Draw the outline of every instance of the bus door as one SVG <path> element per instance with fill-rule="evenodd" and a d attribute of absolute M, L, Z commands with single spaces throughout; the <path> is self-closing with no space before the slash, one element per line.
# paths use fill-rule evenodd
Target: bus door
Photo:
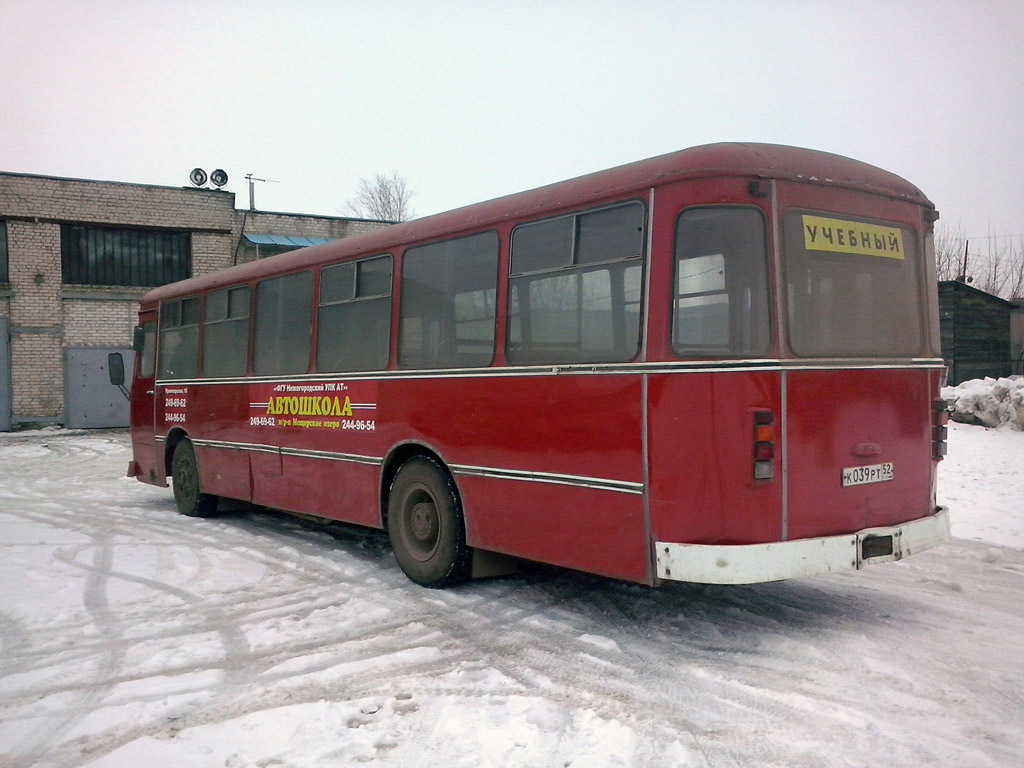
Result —
<path fill-rule="evenodd" d="M 166 482 L 162 458 L 162 450 L 158 448 L 155 438 L 155 378 L 156 372 L 157 314 L 154 310 L 141 313 L 139 325 L 135 332 L 135 372 L 132 384 L 130 402 L 130 430 L 134 451 L 134 459 L 129 472 L 144 482 L 165 486 Z"/>
<path fill-rule="evenodd" d="M 875 195 L 779 181 L 778 190 L 787 329 L 786 340 L 792 363 L 786 372 L 788 509 L 787 537 L 791 539 L 834 535 L 904 522 L 931 514 L 933 504 L 931 426 L 942 361 L 928 362 L 927 291 L 936 289 L 926 283 L 919 232 L 922 215 L 920 207 Z"/>
<path fill-rule="evenodd" d="M 762 440 L 761 477 L 755 476 L 757 426 L 762 427 L 761 437 L 772 436 L 779 426 L 781 414 L 780 369 L 774 357 L 774 336 L 770 294 L 768 198 L 751 196 L 748 178 L 693 180 L 655 190 L 648 360 L 664 355 L 665 364 L 648 375 L 647 407 L 651 530 L 653 541 L 710 544 L 740 544 L 779 541 L 783 528 L 780 462 L 773 440 Z"/>

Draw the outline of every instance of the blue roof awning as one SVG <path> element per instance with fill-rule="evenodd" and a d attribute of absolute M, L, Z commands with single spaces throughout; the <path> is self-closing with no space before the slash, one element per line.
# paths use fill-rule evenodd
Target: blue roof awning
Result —
<path fill-rule="evenodd" d="M 270 245 L 279 247 L 294 248 L 298 248 L 321 244 L 330 241 L 328 239 L 293 236 L 250 234 L 246 233 L 243 237 L 249 242 L 258 245 Z"/>

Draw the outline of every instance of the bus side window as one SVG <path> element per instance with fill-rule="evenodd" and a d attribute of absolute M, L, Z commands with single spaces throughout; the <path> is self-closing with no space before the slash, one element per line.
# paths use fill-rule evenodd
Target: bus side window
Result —
<path fill-rule="evenodd" d="M 720 206 L 686 209 L 679 217 L 676 227 L 675 258 L 675 285 L 672 328 L 672 347 L 680 357 L 734 357 L 767 354 L 771 343 L 767 273 L 766 229 L 763 215 L 758 209 Z"/>
<path fill-rule="evenodd" d="M 393 258 L 390 254 L 354 262 L 348 262 L 325 268 L 321 271 L 319 303 L 317 352 L 317 370 L 323 372 L 382 370 L 387 367 L 390 343 Z"/>
<path fill-rule="evenodd" d="M 161 304 L 160 317 L 159 363 L 159 379 L 176 379 L 193 378 L 197 374 L 198 360 L 199 297 L 190 297 Z"/>
<path fill-rule="evenodd" d="M 203 377 L 218 377 L 243 376 L 246 372 L 248 350 L 250 290 L 248 285 L 212 292 L 206 298 L 206 310 L 204 319 L 203 354 Z"/>
<path fill-rule="evenodd" d="M 499 240 L 496 232 L 487 232 L 463 238 L 408 249 L 403 257 L 398 362 L 402 368 L 431 368 L 482 367 L 490 364 L 494 356 L 497 279 Z"/>
<path fill-rule="evenodd" d="M 256 289 L 253 364 L 254 374 L 292 374 L 305 373 L 309 368 L 311 328 L 312 318 L 312 272 L 305 271 L 276 278 L 268 278 L 258 283 Z"/>
<path fill-rule="evenodd" d="M 514 363 L 622 362 L 631 360 L 638 354 L 640 338 L 640 311 L 645 212 L 642 203 L 632 203 L 519 226 L 513 231 L 509 293 L 509 319 L 507 335 L 507 358 Z"/>
<path fill-rule="evenodd" d="M 139 351 L 138 360 L 138 378 L 153 378 L 155 372 L 156 348 L 156 323 L 153 321 L 146 321 L 142 327 L 142 347 Z"/>

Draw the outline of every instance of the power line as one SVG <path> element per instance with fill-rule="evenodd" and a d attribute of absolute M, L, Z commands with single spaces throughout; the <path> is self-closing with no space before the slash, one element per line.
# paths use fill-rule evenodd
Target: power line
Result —
<path fill-rule="evenodd" d="M 945 230 L 953 236 L 963 240 L 988 240 L 1006 238 L 1013 238 L 1024 237 L 1024 233 L 1018 234 L 1007 234 L 983 236 L 968 236 L 956 234 L 949 230 Z"/>

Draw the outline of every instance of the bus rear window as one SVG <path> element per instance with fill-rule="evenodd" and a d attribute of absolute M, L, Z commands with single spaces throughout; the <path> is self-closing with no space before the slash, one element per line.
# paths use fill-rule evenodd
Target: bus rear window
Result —
<path fill-rule="evenodd" d="M 784 223 L 790 347 L 799 356 L 858 356 L 862 357 L 915 355 L 921 352 L 921 297 L 917 247 L 913 231 L 909 228 L 858 219 L 791 210 L 785 215 Z"/>
<path fill-rule="evenodd" d="M 675 261 L 675 286 L 672 333 L 673 349 L 679 357 L 744 357 L 767 354 L 771 344 L 768 295 L 766 233 L 763 215 L 757 209 L 716 206 L 687 209 L 680 215 L 676 228 Z"/>

